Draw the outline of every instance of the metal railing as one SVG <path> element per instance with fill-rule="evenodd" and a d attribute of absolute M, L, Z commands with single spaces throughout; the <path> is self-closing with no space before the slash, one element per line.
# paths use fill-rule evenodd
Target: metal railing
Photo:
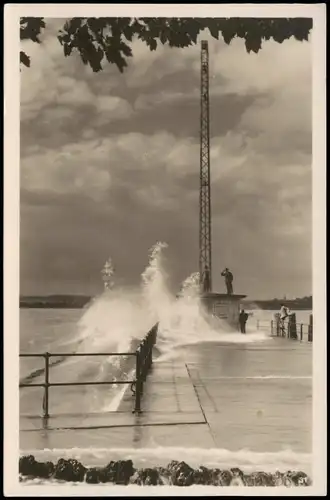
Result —
<path fill-rule="evenodd" d="M 266 321 L 257 320 L 256 324 L 257 330 L 263 330 L 270 331 L 272 336 L 282 337 L 285 338 L 303 341 L 307 337 L 307 342 L 313 342 L 313 317 L 311 314 L 309 319 L 309 323 L 297 323 L 296 320 L 295 314 L 292 314 L 289 319 L 285 321 L 281 321 L 279 315 L 275 314 L 274 319 Z"/>
<path fill-rule="evenodd" d="M 55 387 L 80 386 L 113 385 L 121 385 L 125 384 L 130 385 L 135 399 L 133 413 L 141 413 L 141 400 L 143 393 L 144 384 L 148 374 L 152 366 L 153 356 L 153 348 L 156 343 L 158 327 L 157 323 L 147 334 L 138 346 L 135 352 L 119 353 L 48 353 L 27 353 L 19 354 L 20 358 L 44 358 L 44 383 L 20 383 L 18 388 L 40 387 L 44 388 L 43 405 L 43 418 L 50 418 L 49 409 L 49 387 Z M 50 362 L 51 358 L 85 357 L 83 356 L 96 357 L 104 356 L 107 357 L 133 356 L 136 358 L 135 367 L 135 376 L 133 380 L 123 380 L 74 382 L 50 382 Z M 38 376 L 41 370 L 38 370 Z"/>

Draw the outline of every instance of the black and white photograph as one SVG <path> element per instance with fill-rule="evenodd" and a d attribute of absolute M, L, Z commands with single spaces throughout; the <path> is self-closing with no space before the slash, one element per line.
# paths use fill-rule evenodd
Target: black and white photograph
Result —
<path fill-rule="evenodd" d="M 287 495 L 326 494 L 326 450 L 325 171 L 325 4 L 171 5 L 7 4 L 8 29 L 5 22 L 5 106 L 4 303 L 5 425 L 18 427 L 5 433 L 5 446 L 13 448 L 4 459 L 4 482 L 21 496 L 74 495 L 112 496 L 185 495 Z"/>

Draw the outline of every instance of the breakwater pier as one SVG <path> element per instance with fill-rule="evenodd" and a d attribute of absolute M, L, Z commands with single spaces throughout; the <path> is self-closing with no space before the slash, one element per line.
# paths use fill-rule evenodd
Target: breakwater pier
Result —
<path fill-rule="evenodd" d="M 307 457 L 311 451 L 312 411 L 312 342 L 308 341 L 308 335 L 301 341 L 277 335 L 275 327 L 271 336 L 270 324 L 268 334 L 261 342 L 248 342 L 249 334 L 246 342 L 207 342 L 180 348 L 173 359 L 157 358 L 153 342 L 140 385 L 140 409 L 136 401 L 136 375 L 127 385 L 117 410 L 99 413 L 82 414 L 78 411 L 59 415 L 54 408 L 46 418 L 41 410 L 38 415 L 20 415 L 20 454 L 25 455 L 33 450 L 37 456 L 45 457 L 45 450 L 62 450 L 87 449 L 133 450 L 166 448 L 181 449 L 195 448 L 206 450 L 231 450 L 234 454 L 246 449 L 256 454 L 279 454 L 286 448 L 292 453 Z M 83 393 L 82 384 L 74 387 L 76 404 Z M 114 452 L 114 456 L 122 460 L 124 452 Z M 259 324 L 260 332 L 265 331 L 267 325 Z M 285 469 L 295 469 L 290 460 Z M 237 457 L 229 459 L 237 466 Z M 95 465 L 103 465 L 94 458 Z M 310 468 L 306 462 L 302 470 Z M 153 335 L 157 334 L 155 325 Z M 153 463 L 158 461 L 154 456 Z"/>

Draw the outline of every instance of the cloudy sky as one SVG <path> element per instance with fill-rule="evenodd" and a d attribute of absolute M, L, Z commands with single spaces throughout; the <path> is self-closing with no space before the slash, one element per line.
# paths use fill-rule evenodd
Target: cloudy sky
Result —
<path fill-rule="evenodd" d="M 148 259 L 148 249 L 159 240 L 168 242 L 167 265 L 174 288 L 189 274 L 198 270 L 199 112 L 200 46 L 186 49 L 160 48 L 152 53 L 138 41 L 133 42 L 133 54 L 127 70 L 121 75 L 115 66 L 107 65 L 102 73 L 95 74 L 76 57 L 64 58 L 55 34 L 62 21 L 49 19 L 41 46 L 26 41 L 23 48 L 31 57 L 32 66 L 21 71 L 21 294 L 78 293 L 92 294 L 101 290 L 100 269 L 109 255 L 113 259 L 119 283 L 136 285 Z M 311 293 L 311 44 L 290 40 L 280 44 L 266 42 L 260 54 L 247 54 L 241 40 L 228 46 L 205 35 L 202 39 L 209 39 L 210 67 L 212 207 L 213 217 L 213 289 L 222 293 L 224 286 L 220 273 L 226 265 L 234 272 L 234 290 L 254 298 L 305 296 Z"/>

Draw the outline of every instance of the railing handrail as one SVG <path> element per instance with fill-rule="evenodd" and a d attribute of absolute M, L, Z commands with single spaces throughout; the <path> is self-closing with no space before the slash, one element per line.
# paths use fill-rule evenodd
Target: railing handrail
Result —
<path fill-rule="evenodd" d="M 35 387 L 40 387 L 44 388 L 43 408 L 44 412 L 44 418 L 49 418 L 49 387 L 79 386 L 116 385 L 126 384 L 131 385 L 132 392 L 135 396 L 135 405 L 134 412 L 141 413 L 141 397 L 143 393 L 143 386 L 148 372 L 151 368 L 152 362 L 152 351 L 155 344 L 158 327 L 158 323 L 151 328 L 151 329 L 146 335 L 144 339 L 140 342 L 135 352 L 117 353 L 54 353 L 44 352 L 46 353 L 20 353 L 19 357 L 23 358 L 42 357 L 45 361 L 45 366 L 42 370 L 44 375 L 44 383 L 20 383 L 18 388 Z M 120 356 L 124 357 L 131 356 L 136 356 L 136 363 L 135 376 L 134 380 L 129 380 L 121 381 L 117 380 L 109 381 L 63 382 L 49 382 L 49 370 L 50 366 L 54 366 L 56 363 L 49 365 L 49 359 L 52 357 L 75 357 L 77 356 L 112 356 L 116 357 Z M 133 387 L 135 384 L 135 392 Z"/>
<path fill-rule="evenodd" d="M 88 356 L 135 356 L 137 352 L 118 353 L 110 352 L 112 353 L 101 352 L 103 353 L 96 352 L 98 353 L 54 353 L 46 352 L 44 353 L 21 353 L 20 352 L 19 357 L 46 357 L 44 356 L 53 357 L 67 357 Z"/>
<path fill-rule="evenodd" d="M 272 320 L 261 320 L 257 317 L 256 322 L 257 330 L 261 329 L 264 330 L 270 326 L 271 336 L 283 337 L 295 340 L 303 341 L 306 335 L 308 342 L 313 342 L 313 316 L 311 313 L 309 316 L 309 323 L 296 323 L 296 313 L 291 314 L 290 316 L 281 320 L 279 313 L 275 313 Z M 263 326 L 263 322 L 267 324 L 267 327 Z"/>
<path fill-rule="evenodd" d="M 79 386 L 102 385 L 107 385 L 128 384 L 132 384 L 136 382 L 136 379 L 132 380 L 122 381 L 115 380 L 117 381 L 97 381 L 75 382 L 50 382 L 47 384 L 43 383 L 37 384 L 23 384 L 25 383 L 19 384 L 20 389 L 21 388 L 26 387 L 45 387 L 45 385 L 48 385 L 48 387 L 75 386 Z"/>
<path fill-rule="evenodd" d="M 267 319 L 263 320 L 258 320 L 257 318 L 256 322 L 260 324 L 263 323 L 269 324 L 271 320 Z M 298 325 L 309 326 L 309 323 L 299 323 L 297 322 L 294 324 Z M 289 321 L 290 320 L 285 320 L 285 323 L 288 323 Z"/>

